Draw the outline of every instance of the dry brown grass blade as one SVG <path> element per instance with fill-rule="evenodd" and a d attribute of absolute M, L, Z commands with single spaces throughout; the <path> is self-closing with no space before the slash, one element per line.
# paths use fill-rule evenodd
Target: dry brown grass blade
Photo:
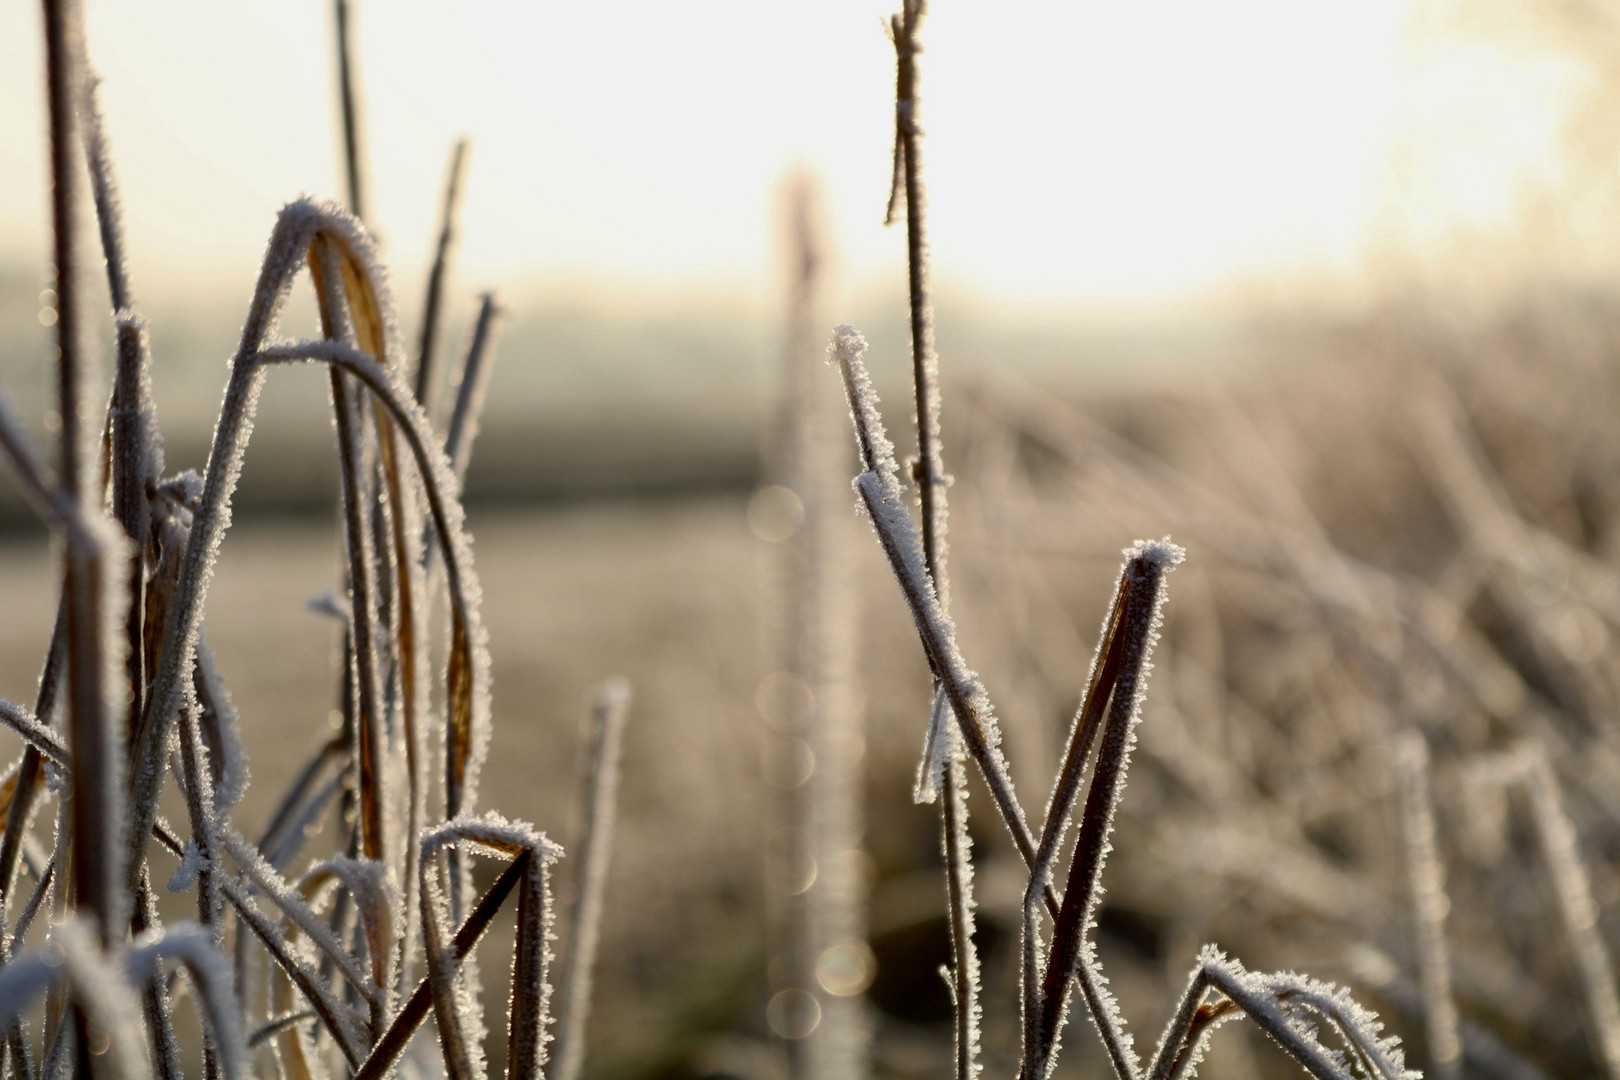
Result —
<path fill-rule="evenodd" d="M 466 799 L 467 776 L 476 741 L 473 729 L 474 682 L 472 666 L 468 659 L 471 652 L 467 628 L 459 612 L 452 612 L 450 659 L 448 673 L 447 696 L 448 711 L 446 733 L 445 813 L 447 818 L 454 818 L 462 812 Z"/>
<path fill-rule="evenodd" d="M 338 365 L 355 375 L 388 408 L 414 458 L 444 560 L 451 601 L 451 637 L 447 676 L 449 715 L 447 719 L 446 804 L 465 814 L 474 793 L 478 770 L 488 743 L 488 660 L 477 615 L 478 586 L 461 528 L 461 507 L 453 498 L 455 482 L 442 450 L 432 438 L 425 417 L 395 373 L 383 368 L 367 355 L 332 342 L 297 342 L 258 351 L 253 357 L 261 364 L 314 360 Z"/>
<path fill-rule="evenodd" d="M 352 378 L 333 368 L 329 375 L 336 426 L 350 605 L 358 699 L 353 766 L 357 772 L 352 794 L 358 799 L 360 847 L 367 858 L 385 859 L 386 793 L 384 786 L 386 747 L 379 659 L 382 652 L 381 631 L 377 615 L 378 559 L 373 544 L 372 515 L 378 512 L 371 497 L 369 459 L 364 447 L 368 428 Z M 376 343 L 378 330 L 368 290 L 358 287 L 350 291 L 347 264 L 328 237 L 318 233 L 312 241 L 306 261 L 314 280 L 323 333 L 328 341 Z"/>

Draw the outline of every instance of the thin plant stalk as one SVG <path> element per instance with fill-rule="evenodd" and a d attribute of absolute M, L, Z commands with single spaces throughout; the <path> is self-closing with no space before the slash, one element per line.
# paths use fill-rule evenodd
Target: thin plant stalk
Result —
<path fill-rule="evenodd" d="M 493 293 L 482 294 L 471 342 L 461 367 L 455 404 L 446 430 L 445 450 L 457 479 L 464 483 L 490 372 L 496 334 L 503 311 Z"/>
<path fill-rule="evenodd" d="M 118 938 L 128 905 L 119 885 L 118 834 L 121 816 L 118 786 L 118 743 L 110 701 L 114 655 L 120 651 L 111 627 L 111 613 L 118 609 L 118 578 L 110 572 L 115 554 L 121 550 L 106 529 L 71 531 L 68 535 L 66 570 L 69 734 L 79 765 L 72 775 L 72 888 L 105 944 Z M 55 274 L 58 309 L 58 410 L 61 435 L 60 479 L 69 502 L 83 506 L 90 488 L 82 409 L 84 404 L 83 303 L 79 288 L 77 203 L 82 190 L 80 146 L 77 117 L 83 86 L 82 14 L 74 0 L 45 0 L 45 16 Z"/>
<path fill-rule="evenodd" d="M 1410 899 L 1417 942 L 1424 1017 L 1430 1060 L 1430 1075 L 1439 1080 L 1455 1080 L 1460 1074 L 1462 1051 L 1456 1004 L 1452 995 L 1450 960 L 1444 931 L 1449 902 L 1445 889 L 1444 869 L 1437 850 L 1428 747 L 1422 736 L 1415 731 L 1403 733 L 1397 744 L 1395 757 L 1399 782 L 1403 838 L 1405 842 Z"/>
<path fill-rule="evenodd" d="M 940 438 L 940 399 L 929 276 L 918 86 L 919 29 L 926 11 L 926 0 L 904 0 L 901 12 L 890 18 L 889 32 L 896 53 L 895 150 L 887 222 L 894 221 L 897 189 L 903 186 L 906 215 L 909 318 L 918 454 L 913 470 L 921 509 L 922 555 L 941 610 L 949 610 L 946 485 Z M 979 992 L 972 920 L 973 905 L 967 791 L 960 787 L 965 771 L 955 766 L 943 770 L 941 814 L 953 963 L 957 1080 L 974 1080 L 977 1073 Z"/>
<path fill-rule="evenodd" d="M 1557 780 L 1544 752 L 1537 748 L 1526 753 L 1524 782 L 1536 836 L 1557 897 L 1559 912 L 1575 958 L 1603 1067 L 1611 1080 L 1620 1079 L 1620 996 L 1616 993 L 1615 971 L 1611 954 L 1598 929 L 1597 908 L 1589 875 L 1579 853 L 1576 833 L 1559 793 Z"/>
<path fill-rule="evenodd" d="M 837 402 L 818 391 L 818 315 L 825 263 L 816 181 L 807 173 L 793 176 L 784 187 L 785 268 L 789 271 L 779 435 L 768 449 L 774 483 L 796 498 L 802 510 L 793 533 L 780 543 L 783 603 L 780 676 L 793 681 L 807 705 L 805 713 L 774 717 L 779 730 L 767 737 L 770 751 L 785 758 L 781 775 L 801 780 L 797 769 L 807 759 L 812 767 L 802 782 L 786 782 L 782 795 L 783 828 L 779 862 L 785 871 L 776 878 L 776 899 L 781 907 L 773 919 L 779 939 L 778 958 L 772 962 L 773 989 L 810 995 L 819 1006 L 819 1022 L 809 1031 L 782 1038 L 790 1075 L 812 1080 L 847 1080 L 869 1072 L 870 1028 L 862 995 L 874 965 L 866 942 L 864 892 L 859 874 L 861 824 L 859 765 L 860 711 L 853 685 L 854 653 L 858 636 L 851 584 L 846 573 L 850 523 L 840 493 L 846 452 L 837 439 Z"/>
<path fill-rule="evenodd" d="M 354 18 L 350 0 L 334 0 L 335 53 L 338 67 L 337 76 L 342 123 L 344 175 L 349 211 L 364 222 L 368 215 L 367 195 L 369 174 L 362 133 L 362 106 L 353 47 Z"/>
<path fill-rule="evenodd" d="M 456 232 L 469 140 L 459 137 L 452 146 L 447 172 L 438 238 L 428 279 L 419 340 L 415 388 L 416 398 L 430 417 L 435 416 L 440 382 L 439 362 L 440 336 L 439 324 L 443 306 L 444 285 Z"/>
<path fill-rule="evenodd" d="M 629 704 L 629 686 L 620 679 L 603 686 L 592 709 L 592 732 L 588 772 L 583 783 L 584 812 L 575 865 L 575 895 L 568 919 L 567 947 L 560 978 L 562 993 L 558 1008 L 557 1029 L 552 1055 L 557 1063 L 551 1080 L 578 1080 L 585 1058 L 585 1027 L 590 1005 L 593 972 L 606 890 L 608 863 L 612 843 L 623 732 Z"/>

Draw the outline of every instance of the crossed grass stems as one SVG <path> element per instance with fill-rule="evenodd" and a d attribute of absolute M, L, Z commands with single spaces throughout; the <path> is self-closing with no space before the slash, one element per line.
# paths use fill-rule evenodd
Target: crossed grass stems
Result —
<path fill-rule="evenodd" d="M 0 702 L 0 719 L 27 743 L 0 790 L 0 910 L 19 913 L 0 945 L 0 1051 L 8 1077 L 180 1075 L 183 1056 L 174 1028 L 177 991 L 188 984 L 201 1015 L 205 1074 L 230 1079 L 252 1075 L 260 1046 L 271 1045 L 281 1076 L 323 1078 L 335 1057 L 360 1078 L 388 1075 L 431 1010 L 447 1077 L 470 1080 L 486 1074 L 474 946 L 515 892 L 517 928 L 507 1021 L 507 1075 L 538 1077 L 548 1057 L 554 907 L 548 877 L 561 849 L 533 827 L 474 809 L 489 733 L 489 659 L 479 618 L 479 589 L 459 499 L 493 347 L 497 305 L 485 296 L 443 437 L 431 418 L 435 329 L 465 147 L 456 146 L 413 394 L 396 317 L 374 246 L 356 217 L 333 205 L 302 199 L 281 210 L 263 260 L 204 473 L 166 476 L 152 396 L 146 327 L 133 302 L 111 158 L 83 52 L 82 16 L 74 3 L 45 3 L 55 238 L 61 455 L 54 471 L 33 448 L 13 411 L 0 399 L 0 449 L 65 550 L 64 588 L 34 710 Z M 229 816 L 246 783 L 246 759 L 224 682 L 207 646 L 202 609 L 246 452 L 260 388 L 272 365 L 319 362 L 330 369 L 340 464 L 346 596 L 323 605 L 343 622 L 342 727 L 302 769 L 257 843 L 240 835 Z M 553 1076 L 577 1077 L 611 826 L 617 756 L 629 692 L 615 682 L 597 700 L 585 816 Z M 76 250 L 82 170 L 91 181 L 117 336 L 116 374 L 97 455 L 85 431 L 84 309 Z M 348 847 L 291 880 L 285 873 L 311 825 L 340 803 Z M 161 926 L 148 854 L 152 841 L 180 860 L 168 888 L 195 895 L 197 919 Z M 319 307 L 321 339 L 279 340 L 275 326 L 297 276 L 308 269 Z M 57 793 L 55 847 L 42 851 L 28 828 L 46 788 Z M 468 857 L 479 853 L 505 862 L 490 888 L 475 898 Z M 185 802 L 187 829 L 175 828 L 158 811 L 170 772 Z M 445 662 L 432 666 L 433 600 L 445 595 Z M 351 178 L 356 178 L 354 109 L 345 107 Z M 23 948 L 37 921 L 50 927 L 46 942 Z M 22 865 L 35 883 L 19 904 Z M 29 1033 L 43 993 L 39 1039 Z"/>
<path fill-rule="evenodd" d="M 988 695 L 957 647 L 948 605 L 946 475 L 941 451 L 938 370 L 929 287 L 918 67 L 926 0 L 908 0 L 888 25 L 897 60 L 894 149 L 887 221 L 893 223 L 903 204 L 906 222 L 913 382 L 918 452 L 909 470 L 920 505 L 920 530 L 910 515 L 864 359 L 866 341 L 847 324 L 835 329 L 829 349 L 845 385 L 861 468 L 853 483 L 910 611 L 935 683 L 915 795 L 917 802 L 940 802 L 953 962 L 945 972 L 956 1014 L 955 1067 L 958 1080 L 972 1080 L 979 1072 L 979 973 L 974 943 L 971 846 L 967 832 L 966 760 L 973 761 L 1029 873 L 1022 905 L 1020 1080 L 1045 1080 L 1055 1064 L 1073 986 L 1077 984 L 1119 1080 L 1173 1080 L 1194 1070 L 1218 1025 L 1245 1015 L 1319 1080 L 1404 1080 L 1417 1074 L 1407 1069 L 1397 1039 L 1382 1037 L 1380 1024 L 1341 989 L 1294 973 L 1253 974 L 1209 945 L 1200 953 L 1182 998 L 1165 1027 L 1150 1064 L 1144 1067 L 1111 993 L 1091 939 L 1114 814 L 1122 792 L 1161 616 L 1166 576 L 1185 556 L 1170 540 L 1136 542 L 1126 555 L 1038 837 L 1032 832 L 1013 788 Z M 1063 892 L 1053 882 L 1071 815 L 1083 805 Z M 1324 1045 L 1323 1033 L 1333 1035 L 1344 1049 Z M 1049 917 L 1052 940 L 1044 944 L 1041 929 Z"/>

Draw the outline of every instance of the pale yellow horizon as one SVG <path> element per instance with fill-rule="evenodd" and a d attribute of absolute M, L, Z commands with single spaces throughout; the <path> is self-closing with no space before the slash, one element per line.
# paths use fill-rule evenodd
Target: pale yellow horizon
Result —
<path fill-rule="evenodd" d="M 1280 0 L 1168 0 L 1158 5 L 936 2 L 928 20 L 923 92 L 934 267 L 941 283 L 1003 301 L 1101 310 L 1178 302 L 1252 282 L 1354 277 L 1375 248 L 1444 230 L 1449 215 L 1471 225 L 1508 218 L 1523 171 L 1546 159 L 1568 80 L 1537 67 L 1525 88 L 1492 87 L 1489 59 L 1429 56 L 1420 72 L 1412 61 L 1413 0 L 1317 5 Z M 901 277 L 903 235 L 881 225 L 892 130 L 893 55 L 881 25 L 894 0 L 577 4 L 374 2 L 356 4 L 371 167 L 372 221 L 406 282 L 427 262 L 448 147 L 462 133 L 473 139 L 456 279 L 467 290 L 545 279 L 601 289 L 637 288 L 775 295 L 776 201 L 783 175 L 800 167 L 820 177 L 836 261 L 851 296 Z M 89 0 L 86 22 L 123 189 L 138 287 L 248 287 L 277 207 L 299 194 L 338 195 L 329 0 L 268 4 Z M 43 262 L 46 202 L 38 10 L 16 3 L 0 13 L 0 259 Z M 1456 177 L 1424 170 L 1430 221 L 1392 220 L 1391 190 L 1411 191 L 1412 140 L 1462 114 L 1480 120 L 1455 159 Z"/>

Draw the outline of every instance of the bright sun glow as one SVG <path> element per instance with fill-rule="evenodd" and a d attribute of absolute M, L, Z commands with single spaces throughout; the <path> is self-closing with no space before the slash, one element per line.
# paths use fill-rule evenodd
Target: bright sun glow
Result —
<path fill-rule="evenodd" d="M 785 170 L 803 164 L 821 175 L 841 263 L 853 284 L 896 279 L 902 241 L 880 225 L 891 135 L 892 53 L 881 28 L 890 0 L 589 4 L 395 1 L 359 5 L 361 57 L 373 168 L 373 220 L 398 266 L 425 262 L 448 145 L 459 132 L 474 137 L 460 272 L 471 285 L 560 277 L 605 286 L 644 283 L 751 290 L 773 267 L 775 194 Z M 1407 69 L 1410 0 L 1324 5 L 1284 1 L 936 4 L 926 27 L 925 125 L 936 273 L 942 281 L 1021 301 L 1102 305 L 1186 296 L 1237 279 L 1344 270 L 1364 254 L 1392 190 L 1391 154 L 1414 81 Z M 91 58 L 102 74 L 138 268 L 146 279 L 248 280 L 277 206 L 299 193 L 337 193 L 329 3 L 129 5 L 89 0 Z M 34 262 L 45 249 L 38 15 L 31 5 L 6 5 L 0 30 L 0 257 Z M 1462 156 L 1429 201 L 1488 214 L 1503 199 L 1504 182 L 1470 193 L 1491 171 Z M 1477 153 L 1522 152 L 1528 138 L 1492 113 Z M 1459 60 L 1424 77 L 1476 86 L 1480 73 Z"/>

